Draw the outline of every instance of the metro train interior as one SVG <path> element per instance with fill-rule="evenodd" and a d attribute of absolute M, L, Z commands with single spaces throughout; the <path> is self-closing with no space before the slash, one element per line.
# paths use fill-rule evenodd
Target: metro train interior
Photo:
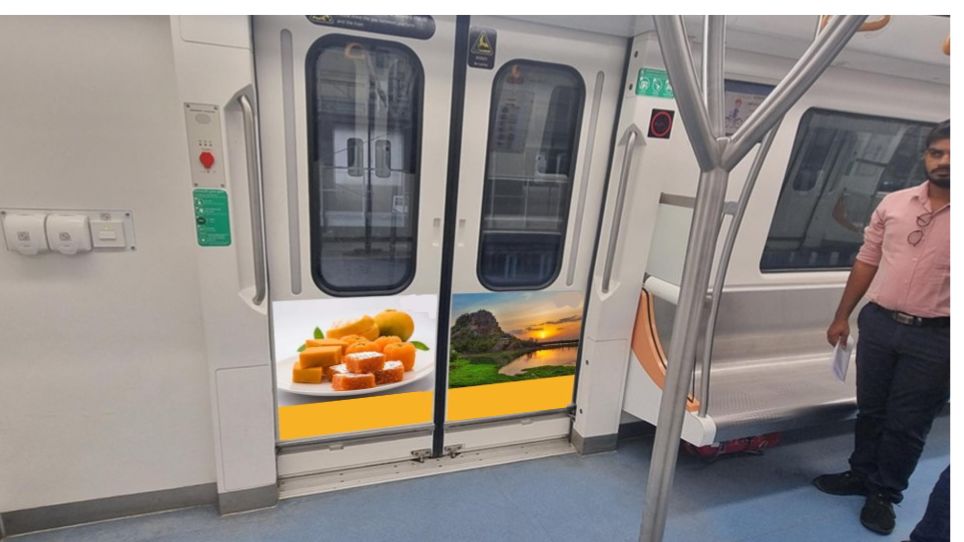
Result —
<path fill-rule="evenodd" d="M 0 16 L 0 229 L 0 539 L 31 541 L 464 540 L 878 540 L 856 520 L 862 500 L 821 494 L 809 483 L 815 475 L 847 468 L 857 408 L 853 351 L 835 369 L 825 335 L 876 205 L 888 194 L 923 182 L 922 151 L 931 128 L 951 116 L 950 15 L 536 16 L 359 15 L 99 16 Z M 949 406 L 935 422 L 889 540 L 906 540 L 951 455 Z"/>

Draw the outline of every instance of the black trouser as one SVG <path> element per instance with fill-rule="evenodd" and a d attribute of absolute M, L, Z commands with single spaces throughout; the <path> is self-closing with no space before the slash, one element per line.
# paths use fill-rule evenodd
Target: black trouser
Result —
<path fill-rule="evenodd" d="M 949 327 L 915 327 L 898 323 L 883 309 L 872 303 L 864 307 L 858 316 L 859 336 L 856 355 L 858 412 L 855 433 L 855 448 L 850 460 L 851 468 L 856 474 L 867 478 L 871 490 L 882 492 L 895 502 L 899 502 L 918 461 L 934 419 L 949 398 L 950 384 L 949 352 L 950 346 Z"/>
<path fill-rule="evenodd" d="M 925 513 L 923 517 L 912 532 L 910 536 L 910 542 L 950 542 L 950 465 L 941 474 L 931 493 Z"/>

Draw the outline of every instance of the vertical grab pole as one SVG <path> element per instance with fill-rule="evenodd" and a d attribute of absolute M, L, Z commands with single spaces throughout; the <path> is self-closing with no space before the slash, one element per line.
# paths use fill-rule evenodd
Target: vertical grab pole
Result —
<path fill-rule="evenodd" d="M 722 292 L 730 259 L 748 202 L 765 159 L 779 127 L 779 123 L 765 137 L 758 151 L 744 185 L 722 249 L 712 289 L 711 303 L 705 331 L 702 366 L 700 377 L 699 416 L 703 417 L 707 416 L 710 393 L 710 374 L 715 332 Z"/>
<path fill-rule="evenodd" d="M 725 16 L 706 16 L 703 27 L 702 80 L 703 100 L 706 106 L 712 133 L 718 139 L 724 136 L 725 132 L 724 113 L 724 72 L 725 50 Z"/>
<path fill-rule="evenodd" d="M 687 40 L 679 17 L 654 16 L 663 58 L 675 90 L 684 90 L 678 96 L 680 114 L 684 119 L 699 122 L 694 131 L 702 137 L 690 137 L 696 157 L 706 156 L 707 164 L 700 160 L 701 170 L 681 281 L 679 300 L 673 326 L 674 331 L 668 354 L 667 376 L 661 401 L 646 493 L 644 513 L 639 536 L 640 542 L 655 542 L 661 540 L 664 532 L 668 499 L 674 476 L 683 421 L 688 382 L 695 364 L 695 351 L 707 287 L 725 199 L 728 172 L 719 167 L 722 150 L 722 93 L 723 55 L 721 51 L 709 51 L 723 43 L 725 19 L 721 16 L 708 16 L 703 59 L 703 100 L 690 90 L 696 87 L 692 58 L 688 51 Z M 708 140 L 710 148 L 699 148 L 700 144 Z M 693 124 L 686 123 L 688 134 Z"/>
<path fill-rule="evenodd" d="M 723 54 L 714 54 L 714 63 L 705 58 L 705 71 L 708 80 L 715 74 L 717 81 L 706 80 L 706 103 L 702 100 L 686 34 L 680 16 L 653 16 L 661 53 L 675 91 L 679 111 L 701 172 L 680 287 L 680 295 L 669 352 L 667 376 L 661 400 L 639 540 L 643 542 L 661 542 L 664 533 L 669 494 L 673 480 L 683 422 L 688 381 L 695 365 L 695 351 L 700 321 L 720 226 L 728 173 L 764 136 L 823 72 L 862 24 L 867 16 L 844 16 L 833 19 L 771 94 L 729 140 L 713 132 L 716 125 L 708 108 L 716 108 L 722 101 L 713 99 L 711 95 L 722 91 Z M 714 21 L 709 26 L 706 48 L 721 43 L 722 21 Z"/>
<path fill-rule="evenodd" d="M 702 313 L 716 241 L 725 197 L 728 173 L 719 167 L 707 172 L 701 173 L 693 219 L 687 246 L 685 263 L 680 290 L 680 297 L 673 325 L 674 331 L 668 354 L 667 375 L 661 400 L 645 498 L 645 505 L 639 542 L 659 542 L 664 533 L 669 494 L 673 483 L 685 408 L 688 383 L 695 364 L 695 352 L 699 328 L 698 323 Z"/>
<path fill-rule="evenodd" d="M 702 80 L 703 102 L 706 108 L 712 134 L 716 137 L 721 146 L 726 144 L 725 135 L 724 91 L 725 33 L 725 16 L 704 16 L 703 30 L 702 67 Z M 700 394 L 699 398 L 701 411 L 707 407 L 708 394 Z M 700 376 L 702 390 L 703 385 L 708 382 L 708 374 L 704 371 Z M 714 239 L 714 249 L 719 235 L 719 227 L 717 227 Z M 702 306 L 700 312 L 696 317 L 702 320 L 705 313 Z M 713 256 L 711 252 L 708 266 L 713 262 Z M 694 379 L 696 374 L 694 370 L 691 374 Z M 727 183 L 728 175 L 723 182 Z"/>

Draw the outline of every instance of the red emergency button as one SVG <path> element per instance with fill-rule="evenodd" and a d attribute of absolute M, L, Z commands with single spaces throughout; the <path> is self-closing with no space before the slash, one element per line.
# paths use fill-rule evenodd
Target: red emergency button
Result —
<path fill-rule="evenodd" d="M 205 169 L 210 169 L 213 165 L 215 161 L 215 158 L 212 152 L 205 151 L 200 153 L 199 160 Z"/>

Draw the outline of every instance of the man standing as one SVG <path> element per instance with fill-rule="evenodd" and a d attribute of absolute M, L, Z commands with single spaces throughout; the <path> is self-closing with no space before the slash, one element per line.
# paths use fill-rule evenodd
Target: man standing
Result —
<path fill-rule="evenodd" d="M 859 338 L 857 346 L 857 416 L 854 447 L 848 472 L 818 476 L 813 482 L 820 490 L 833 495 L 866 495 L 866 501 L 860 515 L 861 524 L 872 531 L 888 535 L 896 525 L 893 504 L 899 502 L 918 461 L 933 421 L 949 397 L 950 385 L 950 120 L 937 125 L 928 135 L 923 158 L 927 181 L 917 186 L 891 193 L 881 201 L 864 233 L 864 240 L 826 337 L 832 346 L 848 339 L 850 314 L 869 288 L 869 302 L 858 314 Z"/>

